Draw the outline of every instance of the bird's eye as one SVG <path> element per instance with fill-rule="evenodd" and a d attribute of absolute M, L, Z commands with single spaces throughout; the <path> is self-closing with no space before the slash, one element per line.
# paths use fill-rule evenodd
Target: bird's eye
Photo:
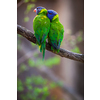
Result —
<path fill-rule="evenodd" d="M 52 15 L 52 13 L 48 13 L 51 15 Z"/>

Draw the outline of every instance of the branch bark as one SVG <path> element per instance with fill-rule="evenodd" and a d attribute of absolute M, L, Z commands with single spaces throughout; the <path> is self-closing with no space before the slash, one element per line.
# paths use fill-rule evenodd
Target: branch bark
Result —
<path fill-rule="evenodd" d="M 84 63 L 84 55 L 82 54 L 74 53 L 67 50 L 65 50 L 61 48 L 60 49 L 59 53 L 53 52 L 51 49 L 51 48 L 50 44 L 46 43 L 46 48 L 47 50 L 52 52 L 56 54 L 61 56 L 62 57 L 69 58 L 70 59 Z M 36 39 L 33 32 L 32 32 L 24 27 L 23 27 L 19 25 L 17 25 L 17 34 L 20 34 L 21 35 L 30 41 L 36 44 Z"/>

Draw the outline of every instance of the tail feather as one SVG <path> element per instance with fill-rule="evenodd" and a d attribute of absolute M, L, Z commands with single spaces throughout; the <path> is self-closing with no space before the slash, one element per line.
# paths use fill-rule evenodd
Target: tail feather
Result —
<path fill-rule="evenodd" d="M 46 46 L 45 42 L 43 42 L 40 47 L 40 52 L 42 52 L 43 58 L 44 60 L 45 54 L 45 47 L 46 49 L 45 44 Z"/>
<path fill-rule="evenodd" d="M 51 46 L 52 46 L 51 50 L 56 51 L 57 51 L 57 54 L 60 50 L 60 43 L 59 41 L 58 45 L 56 41 L 52 41 L 54 42 L 51 42 Z"/>
<path fill-rule="evenodd" d="M 39 47 L 41 53 L 42 51 L 42 49 L 41 44 Z"/>
<path fill-rule="evenodd" d="M 60 50 L 60 44 L 56 45 L 58 44 L 52 43 L 51 44 L 53 48 L 58 50 L 59 48 Z"/>

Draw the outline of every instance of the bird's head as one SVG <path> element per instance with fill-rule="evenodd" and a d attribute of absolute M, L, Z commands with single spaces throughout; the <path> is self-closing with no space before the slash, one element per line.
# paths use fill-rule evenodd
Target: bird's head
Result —
<path fill-rule="evenodd" d="M 47 10 L 43 7 L 40 6 L 36 8 L 35 7 L 34 12 L 36 12 L 37 15 L 46 11 Z"/>
<path fill-rule="evenodd" d="M 58 13 L 56 11 L 52 10 L 48 10 L 47 15 L 47 16 L 50 20 L 51 21 L 56 19 L 57 17 L 58 19 Z"/>

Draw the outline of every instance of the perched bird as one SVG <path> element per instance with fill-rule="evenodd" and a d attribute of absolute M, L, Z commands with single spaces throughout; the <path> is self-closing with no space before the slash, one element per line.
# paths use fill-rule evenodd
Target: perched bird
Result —
<path fill-rule="evenodd" d="M 60 23 L 59 18 L 59 17 L 56 11 L 52 10 L 48 10 L 47 15 L 47 16 L 50 20 L 50 30 L 48 34 L 48 41 L 51 45 L 51 50 L 59 52 L 61 43 L 63 39 L 64 32 L 64 28 L 62 24 Z"/>
<path fill-rule="evenodd" d="M 40 6 L 38 7 L 35 9 L 34 8 L 34 13 L 35 11 L 37 15 L 36 16 L 33 20 L 33 27 L 35 38 L 36 36 L 37 44 L 38 44 L 40 48 L 40 52 L 44 53 L 43 54 L 43 58 L 44 60 L 45 53 L 46 43 L 46 39 L 50 29 L 50 19 L 46 16 L 47 14 L 47 10 L 43 7 Z"/>

